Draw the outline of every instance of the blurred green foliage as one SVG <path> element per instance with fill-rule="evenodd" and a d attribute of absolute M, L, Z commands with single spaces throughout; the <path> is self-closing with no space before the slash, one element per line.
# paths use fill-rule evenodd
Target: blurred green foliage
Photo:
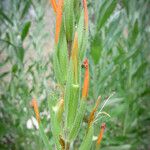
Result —
<path fill-rule="evenodd" d="M 116 94 L 110 100 L 104 110 L 111 115 L 111 118 L 102 117 L 98 122 L 106 122 L 107 128 L 101 146 L 101 150 L 144 150 L 150 148 L 149 142 L 150 138 L 150 115 L 149 111 L 150 83 L 150 55 L 149 51 L 150 35 L 150 21 L 149 23 L 150 14 L 149 10 L 150 4 L 149 0 L 98 0 L 94 1 L 90 0 L 88 2 L 90 26 L 90 30 L 87 54 L 90 59 L 90 92 L 88 110 L 92 109 L 99 94 L 102 95 L 102 101 L 113 92 Z M 47 83 L 54 80 L 53 74 L 49 71 L 51 58 L 48 54 L 46 59 L 42 54 L 45 43 L 49 36 L 48 31 L 44 32 L 45 22 L 44 17 L 46 9 L 51 9 L 46 7 L 48 3 L 46 0 L 42 1 L 34 0 L 2 0 L 0 3 L 0 63 L 1 70 L 0 75 L 0 127 L 0 149 L 36 149 L 40 150 L 43 149 L 43 144 L 36 129 L 27 129 L 26 124 L 33 114 L 32 110 L 30 106 L 30 101 L 33 96 L 36 96 L 40 102 L 40 111 L 47 111 L 47 106 L 46 97 L 52 87 Z M 42 116 L 44 127 L 48 129 L 47 134 L 51 138 L 50 128 L 48 114 Z M 80 136 L 74 145 L 78 145 L 82 142 L 79 140 L 83 138 L 82 130 Z M 99 132 L 99 127 L 97 122 L 97 128 L 95 133 Z M 29 53 L 32 48 L 33 54 Z M 33 57 L 25 58 L 33 55 Z"/>
<path fill-rule="evenodd" d="M 150 2 L 147 0 L 132 0 L 112 1 L 103 0 L 96 3 L 90 0 L 89 4 L 90 12 L 89 12 L 91 23 L 91 33 L 89 51 L 89 55 L 91 58 L 91 87 L 90 91 L 91 93 L 90 98 L 95 99 L 100 94 L 103 98 L 107 96 L 112 92 L 115 91 L 115 97 L 110 100 L 105 110 L 111 115 L 111 119 L 107 121 L 107 129 L 104 140 L 102 143 L 104 149 L 120 149 L 118 150 L 127 149 L 149 149 L 150 132 L 149 128 L 150 118 L 149 110 L 150 82 L 150 71 L 149 73 L 150 65 L 150 55 L 149 51 L 150 33 L 150 24 L 149 20 L 150 16 L 150 10 L 149 12 Z"/>
<path fill-rule="evenodd" d="M 50 59 L 49 55 L 46 60 L 44 54 L 42 54 L 45 44 L 49 39 L 49 32 L 42 32 L 46 25 L 45 26 L 44 16 L 46 11 L 45 8 L 48 2 L 47 1 L 15 0 L 6 0 L 0 1 L 0 55 L 0 67 L 1 65 L 0 81 L 1 84 L 0 89 L 0 149 L 24 149 L 28 150 L 35 149 L 43 149 L 43 144 L 36 129 L 27 129 L 27 122 L 31 119 L 34 114 L 30 105 L 31 98 L 35 96 L 43 100 L 46 96 L 46 87 L 48 86 L 47 81 L 50 80 L 51 76 L 48 72 L 50 65 Z M 43 120 L 47 120 L 46 114 L 43 115 Z M 41 100 L 40 107 L 42 108 L 44 104 Z"/>

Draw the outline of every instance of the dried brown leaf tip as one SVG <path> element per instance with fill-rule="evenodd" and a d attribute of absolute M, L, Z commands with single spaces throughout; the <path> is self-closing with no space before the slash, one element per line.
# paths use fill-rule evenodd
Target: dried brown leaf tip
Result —
<path fill-rule="evenodd" d="M 97 110 L 101 100 L 101 96 L 99 96 L 97 100 L 94 108 L 90 114 L 88 121 L 88 127 L 90 127 L 90 126 L 93 122 L 95 118 L 95 113 Z"/>
<path fill-rule="evenodd" d="M 89 86 L 89 66 L 88 59 L 86 58 L 83 63 L 83 65 L 85 69 L 84 80 L 82 92 L 82 98 L 85 99 L 87 98 Z"/>
<path fill-rule="evenodd" d="M 58 2 L 57 9 L 56 22 L 56 27 L 55 31 L 56 29 L 55 34 L 55 44 L 57 44 L 59 39 L 60 33 L 62 22 L 62 18 L 63 8 L 64 0 L 59 0 Z"/>
<path fill-rule="evenodd" d="M 106 128 L 106 124 L 104 123 L 102 123 L 99 135 L 97 141 L 97 146 L 99 146 L 101 142 L 104 132 L 105 128 Z"/>
<path fill-rule="evenodd" d="M 59 135 L 59 142 L 62 148 L 62 150 L 66 149 L 65 148 L 65 142 L 61 135 Z"/>
<path fill-rule="evenodd" d="M 67 141 L 66 143 L 60 134 L 59 137 L 59 142 L 61 146 L 61 149 L 64 150 L 69 150 L 70 145 L 69 144 Z"/>
<path fill-rule="evenodd" d="M 36 120 L 37 120 L 39 124 L 40 122 L 40 118 L 38 106 L 37 100 L 35 99 L 36 98 L 32 99 L 31 105 L 33 108 L 36 116 Z"/>
<path fill-rule="evenodd" d="M 83 0 L 83 4 L 84 12 L 84 18 L 85 28 L 88 29 L 88 14 L 87 1 L 85 0 Z"/>
<path fill-rule="evenodd" d="M 57 13 L 57 5 L 56 0 L 50 0 L 52 7 L 55 13 Z"/>

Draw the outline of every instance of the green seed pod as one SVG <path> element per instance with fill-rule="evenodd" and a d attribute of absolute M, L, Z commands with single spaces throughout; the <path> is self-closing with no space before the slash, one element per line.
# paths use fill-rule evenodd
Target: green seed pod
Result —
<path fill-rule="evenodd" d="M 80 147 L 79 150 L 90 150 L 91 148 L 93 135 L 94 133 L 94 129 L 93 125 L 89 127 L 87 135 L 85 136 L 83 142 L 82 142 Z"/>

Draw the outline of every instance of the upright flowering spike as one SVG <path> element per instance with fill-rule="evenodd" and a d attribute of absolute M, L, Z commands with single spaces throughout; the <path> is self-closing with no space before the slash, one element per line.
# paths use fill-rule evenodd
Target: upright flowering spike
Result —
<path fill-rule="evenodd" d="M 37 120 L 39 124 L 40 122 L 40 117 L 38 108 L 38 104 L 36 100 L 37 99 L 33 99 L 31 103 L 32 106 L 34 110 L 36 116 L 36 120 Z"/>
<path fill-rule="evenodd" d="M 100 132 L 97 140 L 97 145 L 95 146 L 99 147 L 100 144 L 103 136 L 104 131 L 106 127 L 106 124 L 104 122 L 101 126 Z"/>
<path fill-rule="evenodd" d="M 88 14 L 87 1 L 85 0 L 83 0 L 83 4 L 84 12 L 84 20 L 86 31 L 88 28 Z"/>
<path fill-rule="evenodd" d="M 77 32 L 75 32 L 73 45 L 72 50 L 72 57 L 74 69 L 74 73 L 76 84 L 77 82 L 77 78 L 78 70 L 77 65 L 78 67 L 78 36 Z"/>
<path fill-rule="evenodd" d="M 82 98 L 85 99 L 87 98 L 89 86 L 89 65 L 87 57 L 84 61 L 83 65 L 85 69 L 84 81 L 83 85 L 82 94 Z"/>
<path fill-rule="evenodd" d="M 56 23 L 56 27 L 55 31 L 56 29 L 55 34 L 55 43 L 57 44 L 59 39 L 60 33 L 62 22 L 62 18 L 63 8 L 64 0 L 60 0 L 58 1 L 57 10 Z"/>
<path fill-rule="evenodd" d="M 91 123 L 94 121 L 95 117 L 95 113 L 99 105 L 101 100 L 101 96 L 99 96 L 97 100 L 94 108 L 90 114 L 88 121 L 88 127 L 90 127 Z"/>
<path fill-rule="evenodd" d="M 52 6 L 55 13 L 57 13 L 57 5 L 56 0 L 50 0 Z"/>

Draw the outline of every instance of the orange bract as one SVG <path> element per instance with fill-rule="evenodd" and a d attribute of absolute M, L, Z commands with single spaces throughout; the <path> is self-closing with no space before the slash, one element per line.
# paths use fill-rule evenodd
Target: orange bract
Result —
<path fill-rule="evenodd" d="M 85 59 L 84 64 L 83 64 L 85 68 L 84 82 L 82 92 L 82 98 L 85 99 L 86 98 L 88 94 L 89 84 L 89 68 L 88 59 Z"/>
<path fill-rule="evenodd" d="M 84 12 L 84 20 L 86 29 L 88 29 L 88 15 L 87 2 L 86 0 L 83 0 L 83 4 Z"/>
<path fill-rule="evenodd" d="M 50 1 L 55 13 L 57 12 L 57 5 L 56 0 L 50 0 Z"/>
<path fill-rule="evenodd" d="M 106 127 L 106 124 L 104 122 L 101 126 L 100 132 L 97 140 L 97 145 L 100 145 L 103 135 L 104 131 Z"/>
<path fill-rule="evenodd" d="M 38 108 L 38 104 L 36 100 L 37 99 L 33 99 L 31 104 L 34 109 L 35 115 L 36 115 L 36 119 L 38 122 L 39 124 L 40 122 L 40 117 Z"/>
<path fill-rule="evenodd" d="M 55 37 L 55 42 L 57 45 L 58 41 L 60 34 L 61 27 L 62 21 L 63 5 L 64 1 L 65 0 L 60 0 L 58 1 L 57 10 L 56 22 L 56 26 Z"/>

